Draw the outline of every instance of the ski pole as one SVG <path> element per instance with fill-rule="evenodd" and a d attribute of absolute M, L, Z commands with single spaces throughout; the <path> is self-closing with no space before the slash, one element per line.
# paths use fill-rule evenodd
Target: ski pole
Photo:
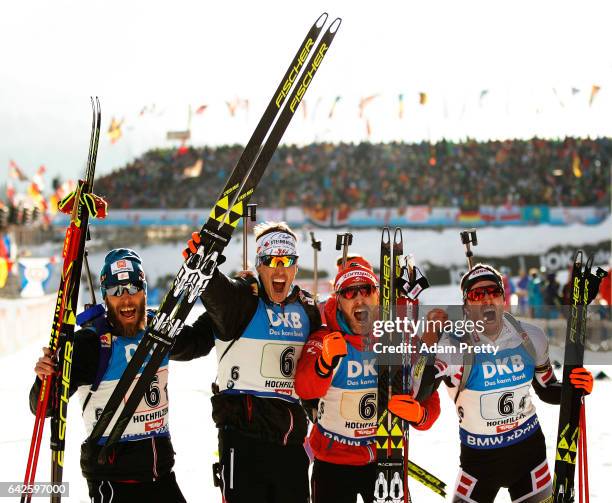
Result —
<path fill-rule="evenodd" d="M 461 240 L 466 249 L 465 254 L 468 264 L 468 268 L 471 269 L 473 265 L 473 252 L 470 246 L 477 246 L 478 242 L 477 239 L 476 230 L 477 229 L 473 228 L 460 232 Z"/>
<path fill-rule="evenodd" d="M 311 245 L 313 249 L 314 259 L 314 269 L 313 292 L 314 298 L 316 303 L 318 300 L 318 252 L 321 251 L 321 241 L 315 239 L 314 232 L 310 232 L 311 241 Z"/>
<path fill-rule="evenodd" d="M 352 233 L 347 232 L 345 233 L 341 233 L 337 234 L 336 245 L 336 250 L 342 250 L 342 268 L 343 270 L 346 266 L 348 252 L 348 248 L 352 243 L 353 237 Z"/>
<path fill-rule="evenodd" d="M 256 221 L 256 212 L 257 204 L 253 203 L 251 204 L 247 204 L 246 212 L 243 216 L 243 270 L 246 271 L 248 267 L 248 254 L 247 250 L 248 238 L 248 221 Z"/>
<path fill-rule="evenodd" d="M 585 402 L 584 395 L 581 400 L 579 427 L 578 460 L 579 458 L 579 495 L 580 503 L 589 503 L 589 488 L 588 463 L 586 421 Z"/>

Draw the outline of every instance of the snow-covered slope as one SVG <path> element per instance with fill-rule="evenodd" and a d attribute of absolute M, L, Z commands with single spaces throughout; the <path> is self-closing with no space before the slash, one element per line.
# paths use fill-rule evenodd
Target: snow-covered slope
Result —
<path fill-rule="evenodd" d="M 170 424 L 176 454 L 175 474 L 189 502 L 207 502 L 220 501 L 220 494 L 217 488 L 213 487 L 211 465 L 216 459 L 217 443 L 216 430 L 211 418 L 210 385 L 215 378 L 216 360 L 213 355 L 189 363 L 171 362 L 169 393 L 171 400 Z M 34 417 L 29 413 L 27 396 L 34 377 L 33 368 L 47 334 L 40 334 L 40 343 L 29 345 L 18 352 L 0 357 L 0 395 L 8 406 L 4 408 L 0 432 L 0 469 L 1 479 L 7 481 L 19 481 L 23 478 Z M 410 458 L 444 480 L 452 489 L 459 464 L 458 426 L 453 403 L 442 389 L 441 417 L 428 432 L 411 431 Z M 612 412 L 612 381 L 597 381 L 594 392 L 587 400 L 587 410 L 591 499 L 592 503 L 606 503 L 610 501 L 607 477 L 612 469 L 612 432 L 609 425 L 609 419 Z M 80 404 L 76 397 L 70 401 L 65 474 L 64 479 L 70 483 L 70 496 L 66 502 L 87 502 L 87 487 L 79 468 L 79 446 L 85 435 L 80 415 Z M 558 417 L 558 408 L 544 403 L 533 397 L 547 442 L 549 463 L 554 463 L 554 447 Z M 48 423 L 37 474 L 37 481 L 49 481 Z M 443 500 L 413 481 L 411 488 L 415 502 L 434 502 Z M 507 492 L 502 490 L 496 501 L 510 501 Z M 433 300 L 436 300 L 438 288 L 432 288 Z M 196 316 L 202 309 L 198 307 L 191 315 Z M 441 289 L 441 297 L 446 295 L 445 289 Z"/>
<path fill-rule="evenodd" d="M 563 227 L 545 225 L 525 227 L 494 227 L 478 229 L 479 246 L 475 249 L 476 256 L 501 257 L 514 255 L 542 253 L 557 245 L 581 246 L 599 243 L 612 237 L 612 216 L 605 221 L 596 226 L 574 225 Z M 424 261 L 446 266 L 457 266 L 465 264 L 464 250 L 460 243 L 457 229 L 432 230 L 404 229 L 403 232 L 406 252 L 413 253 L 418 263 Z M 157 277 L 177 272 L 182 262 L 181 253 L 189 236 L 185 235 L 185 242 L 139 248 L 149 280 L 154 283 Z M 362 254 L 376 265 L 380 252 L 380 229 L 355 230 L 351 251 Z M 335 248 L 336 234 L 344 230 L 315 230 L 316 238 L 322 241 L 322 250 L 319 255 L 319 269 L 327 271 L 333 278 L 336 258 L 339 252 Z M 221 268 L 225 271 L 239 270 L 242 266 L 242 250 L 241 233 L 236 233 L 225 253 L 227 261 Z M 300 230 L 300 265 L 309 269 L 313 269 L 313 251 L 310 245 L 310 238 L 306 230 Z M 90 261 L 93 271 L 100 271 L 105 253 L 95 253 L 90 255 Z M 251 235 L 249 242 L 250 259 L 254 259 L 254 241 Z"/>
<path fill-rule="evenodd" d="M 175 472 L 188 501 L 220 501 L 219 490 L 212 485 L 211 467 L 217 448 L 216 430 L 211 419 L 210 384 L 215 379 L 216 363 L 214 356 L 187 363 L 171 363 L 170 385 L 171 407 L 170 420 L 173 442 L 177 453 Z M 19 481 L 23 478 L 34 417 L 29 413 L 27 396 L 34 377 L 33 368 L 41 347 L 48 342 L 48 331 L 41 331 L 35 344 L 29 344 L 20 350 L 0 356 L 0 392 L 5 404 L 0 431 L 0 478 L 5 481 Z M 543 252 L 556 245 L 567 244 L 578 246 L 597 243 L 610 238 L 611 219 L 597 226 L 488 228 L 479 230 L 479 254 L 490 256 Z M 458 467 L 458 430 L 453 403 L 442 391 L 442 415 L 429 432 L 411 431 L 410 458 L 446 481 L 451 493 Z M 598 381 L 592 397 L 588 398 L 587 414 L 589 429 L 591 484 L 591 502 L 606 503 L 610 500 L 607 479 L 612 468 L 612 433 L 609 427 L 609 419 L 612 412 L 612 381 Z M 405 247 L 420 259 L 450 265 L 464 264 L 464 259 L 456 229 L 440 231 L 404 230 Z M 76 398 L 70 401 L 65 478 L 70 484 L 71 496 L 64 501 L 88 502 L 86 485 L 80 473 L 79 462 L 79 445 L 85 434 L 80 415 L 80 406 Z M 170 245 L 158 245 L 139 249 L 151 284 L 161 275 L 176 273 L 180 267 L 183 242 Z M 533 398 L 547 439 L 549 463 L 554 463 L 554 447 L 559 409 Z M 360 252 L 373 261 L 377 262 L 380 234 L 378 230 L 355 231 L 352 250 Z M 424 293 L 421 301 L 430 305 L 456 304 L 461 301 L 457 287 L 431 287 Z M 319 231 L 315 235 L 324 242 L 318 263 L 332 275 L 335 268 L 335 230 Z M 233 239 L 226 254 L 228 259 L 223 269 L 228 271 L 240 269 L 242 246 L 239 239 Z M 37 481 L 49 481 L 48 442 L 49 428 L 47 424 Z M 411 487 L 414 502 L 433 502 L 442 500 L 414 482 Z M 312 269 L 312 252 L 307 234 L 303 233 L 301 264 Z M 91 270 L 98 271 L 103 261 L 103 252 L 90 255 Z M 497 501 L 510 501 L 506 491 L 498 496 Z M 191 315 L 197 316 L 200 305 Z M 605 372 L 612 374 L 608 366 Z"/>

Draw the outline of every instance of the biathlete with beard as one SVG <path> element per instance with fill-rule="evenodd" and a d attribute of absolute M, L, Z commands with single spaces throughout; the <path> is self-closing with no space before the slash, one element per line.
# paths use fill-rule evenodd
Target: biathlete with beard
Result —
<path fill-rule="evenodd" d="M 438 341 L 435 364 L 425 369 L 419 388 L 435 390 L 443 380 L 455 404 L 458 416 L 461 447 L 460 466 L 453 502 L 484 503 L 493 502 L 501 486 L 508 489 L 513 502 L 540 503 L 552 501 L 552 481 L 547 462 L 545 441 L 530 393 L 532 387 L 540 399 L 546 403 L 560 404 L 561 384 L 557 381 L 549 359 L 547 337 L 541 329 L 531 324 L 520 322 L 504 311 L 505 294 L 502 275 L 490 265 L 476 264 L 461 279 L 465 319 L 472 320 L 478 329 L 462 337 L 445 332 Z M 572 385 L 588 394 L 593 390 L 592 374 L 584 368 L 576 368 L 570 376 Z M 428 320 L 446 322 L 449 316 L 443 309 L 434 309 L 428 315 Z M 427 332 L 422 337 L 430 343 L 437 339 L 437 333 Z M 459 351 L 461 343 L 468 343 L 470 350 Z"/>
<path fill-rule="evenodd" d="M 146 299 L 147 285 L 141 259 L 135 251 L 122 248 L 113 250 L 107 254 L 100 275 L 101 292 L 106 306 L 106 312 L 90 321 L 86 326 L 75 333 L 70 388 L 70 396 L 79 390 L 86 430 L 89 435 L 143 335 L 147 320 Z M 141 402 L 117 445 L 112 448 L 105 465 L 97 463 L 100 445 L 92 446 L 86 440 L 81 446 L 81 470 L 88 483 L 90 499 L 92 503 L 145 501 L 154 503 L 185 502 L 172 469 L 175 460 L 168 424 L 168 360 L 166 356 L 153 381 L 151 390 Z M 169 358 L 180 360 L 190 360 L 193 352 L 208 353 L 212 346 L 212 327 L 205 313 L 191 326 L 185 326 L 178 337 Z M 35 414 L 42 377 L 55 373 L 56 365 L 48 348 L 43 348 L 43 355 L 38 361 L 35 368 L 37 378 L 30 392 L 30 410 Z M 105 433 L 110 432 L 114 425 L 113 420 Z M 211 337 L 201 337 L 208 332 Z"/>
<path fill-rule="evenodd" d="M 255 226 L 257 279 L 251 276 L 231 279 L 216 269 L 201 299 L 213 323 L 218 366 L 218 376 L 212 399 L 213 419 L 219 431 L 220 464 L 215 465 L 216 478 L 226 503 L 307 503 L 309 499 L 308 472 L 309 460 L 303 445 L 307 432 L 308 421 L 294 388 L 296 365 L 309 334 L 321 327 L 320 315 L 312 296 L 293 284 L 297 271 L 298 253 L 296 235 L 284 222 L 268 222 Z M 188 244 L 190 252 L 195 252 L 199 236 L 196 232 Z"/>
<path fill-rule="evenodd" d="M 359 493 L 365 501 L 371 501 L 374 493 L 376 474 L 377 385 L 376 359 L 368 344 L 373 324 L 378 315 L 377 279 L 368 263 L 362 259 L 358 262 L 351 262 L 336 275 L 333 294 L 325 303 L 325 318 L 327 324 L 310 336 L 298 363 L 295 386 L 297 394 L 305 400 L 319 399 L 317 418 L 308 440 L 315 457 L 311 482 L 313 503 L 356 503 Z M 439 399 L 436 391 L 422 405 L 409 395 L 394 395 L 389 402 L 389 409 L 418 429 L 427 430 L 439 415 Z"/>

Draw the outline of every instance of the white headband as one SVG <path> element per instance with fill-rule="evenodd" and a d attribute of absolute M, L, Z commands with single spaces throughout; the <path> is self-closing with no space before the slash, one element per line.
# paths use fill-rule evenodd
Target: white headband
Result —
<path fill-rule="evenodd" d="M 349 269 L 336 279 L 334 287 L 335 291 L 337 292 L 347 286 L 364 281 L 375 286 L 378 286 L 378 279 L 373 273 L 362 267 L 351 269 Z"/>
<path fill-rule="evenodd" d="M 269 256 L 280 256 L 291 255 L 298 256 L 296 245 L 296 239 L 290 234 L 283 232 L 271 232 L 259 237 L 256 241 L 257 246 L 256 253 L 258 257 Z"/>

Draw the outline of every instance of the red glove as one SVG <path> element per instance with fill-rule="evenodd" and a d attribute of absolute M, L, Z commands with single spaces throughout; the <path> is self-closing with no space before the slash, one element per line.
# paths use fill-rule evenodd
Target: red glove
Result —
<path fill-rule="evenodd" d="M 401 418 L 412 423 L 419 424 L 424 419 L 425 411 L 424 407 L 416 400 L 409 395 L 393 395 L 388 404 L 388 408 L 392 413 Z"/>
<path fill-rule="evenodd" d="M 324 336 L 322 344 L 322 351 L 316 363 L 316 372 L 323 377 L 329 376 L 333 370 L 338 364 L 341 357 L 346 356 L 348 351 L 346 342 L 343 336 L 340 332 L 333 332 Z"/>
<path fill-rule="evenodd" d="M 582 389 L 586 395 L 592 393 L 594 381 L 592 373 L 584 367 L 578 367 L 573 369 L 570 374 L 570 381 L 573 386 L 577 389 Z"/>
<path fill-rule="evenodd" d="M 197 232 L 193 232 L 191 238 L 187 243 L 187 247 L 182 253 L 185 259 L 189 258 L 190 255 L 195 254 L 197 250 L 197 246 L 200 244 L 201 240 L 200 234 Z"/>

